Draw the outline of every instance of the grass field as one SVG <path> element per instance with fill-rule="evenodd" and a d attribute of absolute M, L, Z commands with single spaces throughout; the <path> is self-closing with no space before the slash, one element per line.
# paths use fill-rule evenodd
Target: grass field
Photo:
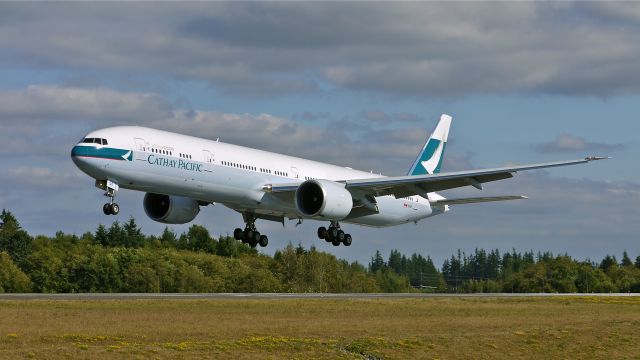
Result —
<path fill-rule="evenodd" d="M 0 301 L 0 357 L 5 358 L 237 358 L 341 358 L 438 359 L 467 358 L 482 359 L 499 358 L 640 359 L 640 297 L 569 297 L 564 298 L 437 298 L 415 299 L 248 299 L 184 300 L 108 300 L 87 301 L 13 300 Z"/>

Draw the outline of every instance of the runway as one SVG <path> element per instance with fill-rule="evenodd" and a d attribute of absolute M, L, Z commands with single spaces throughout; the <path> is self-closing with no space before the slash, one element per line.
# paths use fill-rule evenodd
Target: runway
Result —
<path fill-rule="evenodd" d="M 565 294 L 551 293 L 482 293 L 460 294 L 433 294 L 411 293 L 395 293 L 391 294 L 383 293 L 348 293 L 344 294 L 326 293 L 206 293 L 95 293 L 51 294 L 29 294 L 0 294 L 0 300 L 81 300 L 85 301 L 94 300 L 214 300 L 218 299 L 225 300 L 234 299 L 238 300 L 249 299 L 269 299 L 273 300 L 284 299 L 416 299 L 439 298 L 503 298 L 526 297 L 607 297 L 639 297 L 640 293 L 569 293 Z"/>

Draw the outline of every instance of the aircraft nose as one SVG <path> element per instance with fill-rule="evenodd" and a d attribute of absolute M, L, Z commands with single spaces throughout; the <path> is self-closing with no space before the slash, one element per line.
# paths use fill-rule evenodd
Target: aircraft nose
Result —
<path fill-rule="evenodd" d="M 86 156 L 88 155 L 87 148 L 84 146 L 74 146 L 71 151 L 71 155 L 70 153 L 71 158 L 75 165 L 81 169 L 85 170 L 85 167 L 89 165 L 86 160 Z"/>
<path fill-rule="evenodd" d="M 87 154 L 86 147 L 82 146 L 77 146 L 77 145 L 73 147 L 71 151 L 71 157 L 73 158 L 79 156 L 86 156 Z"/>

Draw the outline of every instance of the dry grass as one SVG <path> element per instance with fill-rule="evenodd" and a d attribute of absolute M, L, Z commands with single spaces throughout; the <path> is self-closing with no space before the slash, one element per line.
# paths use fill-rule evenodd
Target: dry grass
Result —
<path fill-rule="evenodd" d="M 270 299 L 176 300 L 20 301 L 16 300 L 0 301 L 0 357 L 5 358 L 263 358 L 421 358 L 430 359 L 473 358 L 569 358 L 573 359 L 616 358 L 640 359 L 640 298 L 568 298 L 451 298 L 350 300 L 344 299 Z"/>

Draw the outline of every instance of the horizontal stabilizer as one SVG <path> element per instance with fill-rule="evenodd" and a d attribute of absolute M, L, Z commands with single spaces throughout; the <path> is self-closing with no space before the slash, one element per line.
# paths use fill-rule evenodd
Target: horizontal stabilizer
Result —
<path fill-rule="evenodd" d="M 430 205 L 455 205 L 464 204 L 485 202 L 502 201 L 510 200 L 529 199 L 525 196 L 518 195 L 520 196 L 506 196 L 484 197 L 460 198 L 454 199 L 430 200 Z"/>

